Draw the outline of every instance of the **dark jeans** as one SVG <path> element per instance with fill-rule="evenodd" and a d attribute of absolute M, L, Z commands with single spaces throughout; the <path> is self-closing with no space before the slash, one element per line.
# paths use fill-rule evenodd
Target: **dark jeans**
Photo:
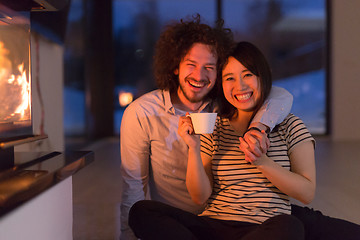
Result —
<path fill-rule="evenodd" d="M 360 225 L 355 224 L 344 220 L 325 216 L 319 211 L 316 211 L 307 207 L 301 207 L 296 205 L 292 205 L 292 215 L 297 217 L 304 225 L 305 233 L 305 239 L 308 240 L 360 240 Z"/>
<path fill-rule="evenodd" d="M 261 224 L 233 221 L 226 221 L 198 216 L 182 210 L 159 202 L 146 200 L 137 202 L 131 209 L 129 215 L 129 224 L 136 236 L 144 240 L 154 239 L 159 240 L 165 239 L 180 240 L 196 239 L 200 240 L 204 239 L 209 240 L 222 240 L 229 239 L 234 240 L 238 239 L 249 240 L 258 240 L 262 239 L 271 240 L 278 240 L 287 239 L 291 240 L 304 239 L 304 232 L 303 225 L 296 217 L 289 215 L 279 215 L 268 220 Z"/>

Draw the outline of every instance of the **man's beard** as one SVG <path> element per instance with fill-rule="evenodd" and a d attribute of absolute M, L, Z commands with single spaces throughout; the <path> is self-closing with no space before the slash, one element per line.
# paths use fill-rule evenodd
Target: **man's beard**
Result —
<path fill-rule="evenodd" d="M 203 101 L 205 97 L 206 97 L 208 93 L 205 94 L 203 93 L 196 94 L 196 93 L 191 96 L 183 89 L 187 89 L 182 87 L 184 86 L 180 85 L 180 90 L 187 100 L 192 103 L 197 103 Z"/>

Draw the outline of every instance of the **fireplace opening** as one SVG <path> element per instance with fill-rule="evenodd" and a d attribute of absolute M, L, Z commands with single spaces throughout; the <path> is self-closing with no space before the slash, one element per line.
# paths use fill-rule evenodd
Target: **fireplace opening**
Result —
<path fill-rule="evenodd" d="M 30 26 L 29 13 L 12 11 L 4 6 L 0 5 L 0 91 L 0 141 L 3 142 L 31 136 L 32 132 L 31 99 L 31 94 L 30 39 Z"/>

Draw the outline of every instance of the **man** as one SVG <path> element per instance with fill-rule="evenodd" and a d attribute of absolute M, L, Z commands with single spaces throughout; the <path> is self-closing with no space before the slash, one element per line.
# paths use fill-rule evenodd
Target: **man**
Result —
<path fill-rule="evenodd" d="M 185 21 L 168 26 L 161 35 L 157 43 L 154 64 L 155 75 L 159 89 L 146 94 L 141 97 L 128 106 L 124 113 L 121 125 L 121 172 L 123 180 L 123 191 L 121 207 L 121 224 L 122 232 L 121 239 L 131 239 L 135 238 L 127 223 L 129 209 L 135 202 L 145 199 L 149 192 L 152 199 L 160 201 L 193 213 L 201 212 L 203 206 L 196 205 L 191 199 L 185 185 L 187 161 L 187 146 L 177 133 L 179 117 L 184 115 L 188 112 L 209 112 L 214 111 L 215 107 L 214 99 L 217 91 L 216 81 L 221 75 L 221 69 L 226 59 L 227 54 L 233 42 L 231 30 L 223 28 L 221 23 L 214 28 L 200 22 L 200 16 L 196 16 L 193 20 Z M 289 112 L 292 104 L 292 97 L 286 90 L 274 87 L 273 92 L 260 111 L 254 118 L 250 127 L 256 127 L 262 129 L 272 129 L 275 125 L 283 120 Z"/>

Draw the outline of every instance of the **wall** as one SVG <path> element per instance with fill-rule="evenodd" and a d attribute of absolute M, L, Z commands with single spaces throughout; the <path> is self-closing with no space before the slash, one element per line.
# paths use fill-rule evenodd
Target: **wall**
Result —
<path fill-rule="evenodd" d="M 65 180 L 26 203 L 0 219 L 0 239 L 19 240 L 27 239 L 46 240 L 73 240 L 72 233 L 73 214 L 72 205 L 72 177 L 69 177 Z"/>
<path fill-rule="evenodd" d="M 353 140 L 360 140 L 360 129 L 357 125 L 360 121 L 360 82 L 359 78 L 360 72 L 360 29 L 357 25 L 360 21 L 360 15 L 358 10 L 360 7 L 360 1 L 356 0 L 330 0 L 331 5 L 331 20 L 332 24 L 331 29 L 331 64 L 330 75 L 331 83 L 331 121 L 332 119 L 331 127 L 332 135 L 331 133 L 332 140 L 344 141 Z"/>
<path fill-rule="evenodd" d="M 48 139 L 21 145 L 16 147 L 14 151 L 58 151 L 62 152 L 65 148 L 64 139 L 63 112 L 63 54 L 64 50 L 62 46 L 34 33 L 31 40 L 31 59 L 32 69 L 33 123 L 34 134 L 41 134 L 42 109 L 40 100 L 42 97 L 44 108 L 44 121 L 44 133 L 48 135 Z M 37 75 L 39 78 L 40 94 L 37 88 Z M 37 66 L 39 67 L 37 72 Z"/>

